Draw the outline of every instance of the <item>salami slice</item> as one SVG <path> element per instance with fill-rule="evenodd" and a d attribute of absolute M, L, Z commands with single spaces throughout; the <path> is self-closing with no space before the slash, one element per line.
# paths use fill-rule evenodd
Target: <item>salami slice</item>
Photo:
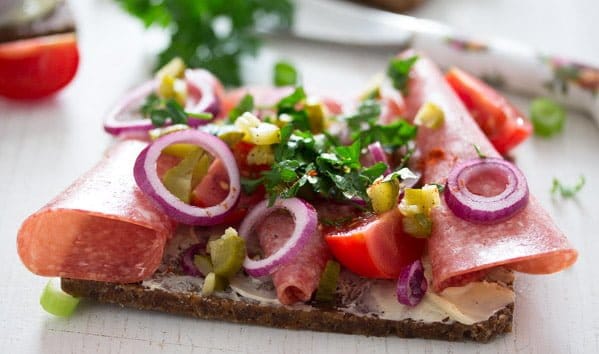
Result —
<path fill-rule="evenodd" d="M 305 302 L 309 300 L 319 284 L 321 274 L 330 258 L 329 252 L 320 232 L 316 231 L 309 242 L 296 256 L 292 261 L 279 267 L 273 275 L 273 281 L 279 301 L 285 305 L 289 305 L 298 302 Z M 294 227 L 294 222 L 291 216 L 283 211 L 276 211 L 271 214 L 260 224 L 255 229 L 266 256 L 273 254 L 289 239 Z"/>
<path fill-rule="evenodd" d="M 137 187 L 133 177 L 133 162 L 147 143 L 132 140 L 121 142 L 111 149 L 100 163 L 74 183 L 56 198 L 26 220 L 22 225 L 17 238 L 18 255 L 29 270 L 39 275 L 122 283 L 127 283 L 140 281 L 152 275 L 160 264 L 165 244 L 170 237 L 174 226 L 165 214 L 156 208 Z"/>
<path fill-rule="evenodd" d="M 577 252 L 532 195 L 525 209 L 507 221 L 493 225 L 484 225 L 474 224 L 457 217 L 448 209 L 441 197 L 442 205 L 434 211 L 432 216 L 434 224 L 433 231 L 428 246 L 433 272 L 433 287 L 438 290 L 463 279 L 469 279 L 472 274 L 483 274 L 486 269 L 502 265 L 518 271 L 537 274 L 546 274 L 559 271 L 572 265 L 577 260 Z M 423 178 L 425 183 L 444 183 L 451 169 L 461 161 L 478 157 L 473 145 L 478 145 L 487 156 L 494 157 L 500 156 L 446 82 L 433 61 L 421 56 L 412 70 L 409 88 L 406 100 L 407 110 L 412 118 L 420 106 L 426 102 L 434 102 L 442 108 L 445 114 L 445 123 L 438 129 L 419 129 L 417 142 L 422 154 Z M 405 52 L 404 56 L 413 55 Z"/>

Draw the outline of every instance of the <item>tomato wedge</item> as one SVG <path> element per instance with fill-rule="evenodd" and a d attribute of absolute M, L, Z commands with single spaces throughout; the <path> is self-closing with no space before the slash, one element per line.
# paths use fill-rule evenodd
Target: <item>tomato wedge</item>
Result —
<path fill-rule="evenodd" d="M 480 127 L 500 154 L 505 154 L 522 142 L 532 134 L 532 126 L 529 120 L 504 97 L 495 90 L 482 81 L 471 75 L 457 68 L 452 68 L 445 75 L 446 80 L 460 98 Z"/>
<path fill-rule="evenodd" d="M 68 84 L 74 77 L 78 67 L 79 57 L 75 34 L 71 33 L 39 37 L 0 44 L 0 95 L 16 99 L 32 99 L 41 98 L 53 94 Z"/>
<path fill-rule="evenodd" d="M 364 219 L 352 224 L 348 228 L 325 231 L 325 240 L 334 256 L 338 261 L 351 271 L 361 276 L 375 278 L 396 279 L 399 275 L 400 270 L 405 266 L 420 258 L 424 252 L 425 240 L 413 238 L 403 233 L 402 218 L 400 211 L 396 208 L 383 214 Z"/>

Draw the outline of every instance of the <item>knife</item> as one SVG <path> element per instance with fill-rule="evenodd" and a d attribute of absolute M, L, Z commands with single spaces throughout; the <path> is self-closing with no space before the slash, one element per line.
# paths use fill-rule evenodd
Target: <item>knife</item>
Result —
<path fill-rule="evenodd" d="M 599 124 L 599 68 L 555 56 L 540 53 L 529 47 L 510 41 L 499 39 L 480 40 L 472 38 L 438 22 L 392 13 L 338 0 L 301 0 L 296 2 L 296 15 L 293 26 L 282 34 L 304 40 L 352 46 L 393 48 L 398 50 L 410 47 L 423 52 L 445 67 L 455 66 L 465 68 L 471 73 L 502 89 L 531 96 L 546 96 L 568 107 L 586 112 Z"/>

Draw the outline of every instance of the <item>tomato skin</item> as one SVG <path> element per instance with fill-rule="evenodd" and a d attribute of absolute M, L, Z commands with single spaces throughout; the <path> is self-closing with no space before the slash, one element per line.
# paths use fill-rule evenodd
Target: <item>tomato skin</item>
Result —
<path fill-rule="evenodd" d="M 64 34 L 39 37 L 0 44 L 0 95 L 15 99 L 35 99 L 45 97 L 56 92 L 68 84 L 76 74 L 79 62 L 79 54 L 74 33 Z"/>
<path fill-rule="evenodd" d="M 522 142 L 532 134 L 532 125 L 526 117 L 504 97 L 485 83 L 477 78 L 457 68 L 452 68 L 445 75 L 446 80 L 459 97 L 490 141 L 501 154 L 505 154 Z"/>
<path fill-rule="evenodd" d="M 396 279 L 402 267 L 422 257 L 426 240 L 410 237 L 403 232 L 401 215 L 397 208 L 368 220 L 349 230 L 333 230 L 325 233 L 325 240 L 335 258 L 349 270 L 361 276 L 372 278 Z"/>

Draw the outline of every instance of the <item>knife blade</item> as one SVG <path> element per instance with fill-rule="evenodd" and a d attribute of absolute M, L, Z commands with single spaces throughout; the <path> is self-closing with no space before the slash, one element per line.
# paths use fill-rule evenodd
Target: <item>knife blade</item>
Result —
<path fill-rule="evenodd" d="M 502 39 L 484 39 L 474 38 L 459 32 L 448 26 L 434 21 L 383 11 L 344 1 L 334 0 L 297 0 L 295 24 L 284 34 L 304 40 L 355 46 L 396 48 L 399 50 L 410 47 L 423 52 L 445 67 L 455 66 L 465 68 L 471 73 L 503 89 L 517 93 L 532 96 L 546 96 L 568 107 L 586 112 L 599 124 L 599 68 L 556 56 L 544 54 L 522 44 Z"/>

